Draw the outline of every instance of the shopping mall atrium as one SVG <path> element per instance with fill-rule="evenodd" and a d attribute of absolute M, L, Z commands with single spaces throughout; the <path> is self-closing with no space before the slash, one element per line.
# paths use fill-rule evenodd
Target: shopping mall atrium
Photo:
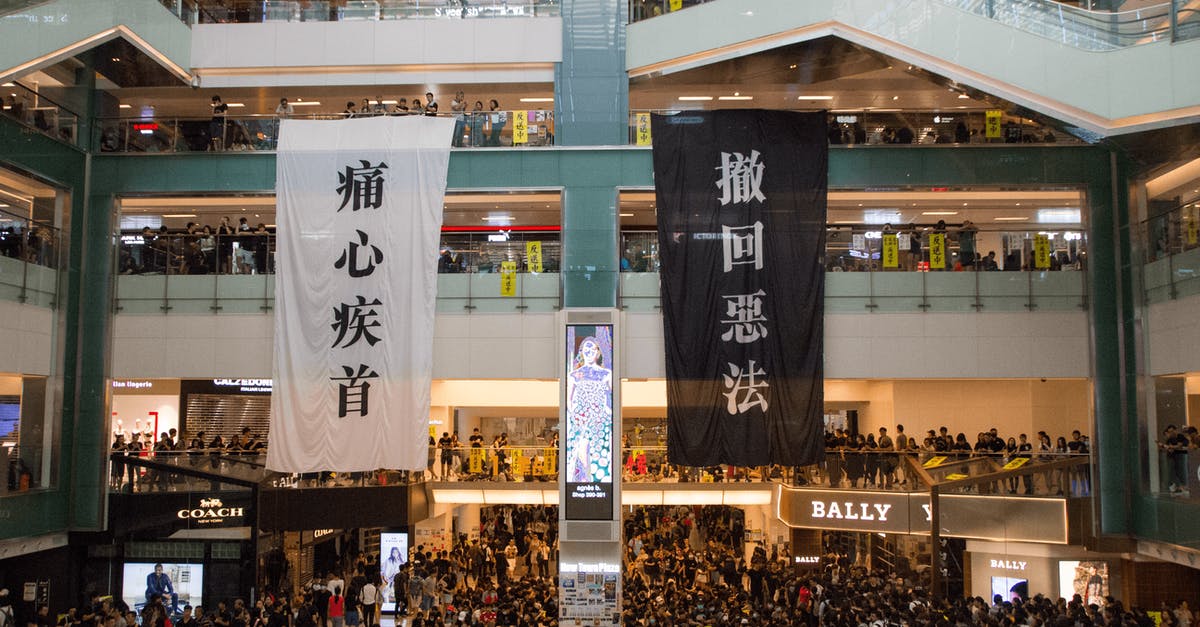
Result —
<path fill-rule="evenodd" d="M 1200 616 L 1200 370 L 1200 0 L 0 0 L 0 324 L 13 342 L 0 353 L 0 440 L 8 465 L 0 490 L 0 625 L 288 627 L 479 625 L 1186 625 Z M 298 271 L 291 192 L 276 186 L 301 128 L 338 131 L 370 124 L 446 129 L 448 156 L 436 241 L 406 249 L 430 290 L 395 288 L 430 312 L 419 406 L 386 416 L 419 462 L 380 467 L 349 454 L 304 469 L 277 464 L 283 448 L 314 434 L 278 408 L 288 382 L 278 375 L 299 337 L 277 337 L 288 303 L 336 284 Z M 704 312 L 679 308 L 672 268 L 681 233 L 669 231 L 665 132 L 731 119 L 736 110 L 790 111 L 819 125 L 820 215 L 802 263 L 820 287 L 794 303 L 816 335 L 797 342 L 773 326 L 769 337 L 789 353 L 812 356 L 815 405 L 778 403 L 776 411 L 813 426 L 803 443 L 770 441 L 781 454 L 765 462 L 679 416 L 696 403 L 668 377 L 711 356 L 667 338 Z M 572 420 L 581 396 L 608 420 L 582 462 Z M 345 170 L 337 193 L 384 171 Z M 675 447 L 686 440 L 725 455 L 689 457 Z M 406 158 L 385 173 L 425 172 L 423 162 Z M 727 228 L 696 245 L 731 246 Z M 354 338 L 377 339 L 360 319 Z M 726 180 L 699 195 L 714 203 Z"/>

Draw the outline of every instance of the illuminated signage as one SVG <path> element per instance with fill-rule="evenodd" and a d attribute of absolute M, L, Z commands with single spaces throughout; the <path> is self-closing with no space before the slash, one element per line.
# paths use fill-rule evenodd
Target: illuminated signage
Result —
<path fill-rule="evenodd" d="M 811 555 L 809 556 L 794 556 L 794 563 L 799 564 L 816 564 L 820 562 L 820 556 Z"/>
<path fill-rule="evenodd" d="M 319 538 L 334 534 L 337 531 L 334 529 L 319 529 L 313 531 L 312 534 L 313 539 Z"/>
<path fill-rule="evenodd" d="M 114 380 L 111 386 L 115 389 L 151 389 L 153 386 L 153 382 L 146 380 Z"/>
<path fill-rule="evenodd" d="M 565 455 L 561 461 L 566 487 L 566 502 L 565 517 L 569 520 L 611 520 L 613 515 L 615 454 L 613 443 L 614 434 L 613 353 L 613 324 L 584 325 L 571 324 L 566 326 L 565 411 Z"/>
<path fill-rule="evenodd" d="M 244 517 L 244 508 L 238 507 L 226 507 L 219 498 L 200 499 L 199 507 L 179 509 L 176 516 L 180 519 L 189 519 L 201 524 L 214 524 L 223 522 L 227 518 L 237 518 Z"/>
<path fill-rule="evenodd" d="M 910 493 L 823 490 L 778 486 L 778 518 L 788 526 L 798 528 L 928 535 L 932 520 L 932 507 L 927 493 L 916 492 Z M 939 497 L 941 536 L 951 537 L 1064 544 L 1068 543 L 1066 501 L 1062 498 L 1013 497 L 994 495 L 945 494 Z M 1009 566 L 996 566 L 1013 570 L 1018 562 L 1009 562 Z"/>
<path fill-rule="evenodd" d="M 212 379 L 213 385 L 220 387 L 235 387 L 242 392 L 271 392 L 273 388 L 273 383 L 272 379 Z"/>
<path fill-rule="evenodd" d="M 156 131 L 160 128 L 158 123 L 149 122 L 151 123 L 133 123 L 132 127 L 134 131 L 145 132 L 151 132 Z"/>
<path fill-rule="evenodd" d="M 593 563 L 577 563 L 565 562 L 560 565 L 560 572 L 600 573 L 620 573 L 621 569 L 619 564 L 611 564 L 603 562 Z"/>
<path fill-rule="evenodd" d="M 887 521 L 887 515 L 893 506 L 889 504 L 860 502 L 856 503 L 847 501 L 839 502 L 812 501 L 812 518 L 827 518 L 847 520 L 878 521 L 883 522 Z"/>
<path fill-rule="evenodd" d="M 1026 570 L 1027 562 L 1023 561 L 1018 561 L 998 559 L 990 559 L 989 562 L 991 568 L 1003 569 L 1007 570 L 1022 571 Z"/>

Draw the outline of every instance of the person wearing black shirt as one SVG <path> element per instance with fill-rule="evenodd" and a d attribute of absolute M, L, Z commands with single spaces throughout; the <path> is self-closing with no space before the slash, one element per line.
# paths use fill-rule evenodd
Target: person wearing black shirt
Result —
<path fill-rule="evenodd" d="M 1187 484 L 1187 473 L 1186 468 L 1187 460 L 1188 438 L 1177 430 L 1176 425 L 1170 424 L 1164 430 L 1164 440 L 1159 446 L 1166 458 L 1167 467 L 1166 480 L 1169 492 L 1173 494 L 1183 491 Z"/>
<path fill-rule="evenodd" d="M 232 627 L 232 617 L 224 601 L 218 603 L 217 608 L 212 617 L 212 620 L 214 627 Z"/>
<path fill-rule="evenodd" d="M 211 100 L 212 114 L 209 131 L 211 145 L 210 150 L 220 151 L 224 149 L 225 129 L 226 114 L 228 109 L 228 105 L 223 103 L 219 95 L 214 95 Z"/>
<path fill-rule="evenodd" d="M 197 627 L 198 622 L 193 615 L 193 608 L 190 604 L 183 607 L 183 612 L 181 618 L 173 624 L 179 627 Z"/>

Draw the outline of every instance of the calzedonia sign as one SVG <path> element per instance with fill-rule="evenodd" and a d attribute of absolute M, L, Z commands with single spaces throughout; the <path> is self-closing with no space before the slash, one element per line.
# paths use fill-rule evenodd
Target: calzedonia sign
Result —
<path fill-rule="evenodd" d="M 198 507 L 180 509 L 176 514 L 177 518 L 193 521 L 198 524 L 223 524 L 227 519 L 244 518 L 244 507 L 226 507 L 219 498 L 200 499 Z"/>

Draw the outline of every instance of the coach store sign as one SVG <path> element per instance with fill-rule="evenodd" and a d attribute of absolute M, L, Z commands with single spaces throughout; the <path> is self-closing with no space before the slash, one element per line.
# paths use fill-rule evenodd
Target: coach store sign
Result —
<path fill-rule="evenodd" d="M 779 486 L 777 498 L 779 519 L 789 526 L 799 528 L 910 534 L 929 534 L 932 521 L 932 512 L 928 493 L 808 489 Z M 1062 498 L 1015 497 L 970 494 L 947 494 L 939 497 L 941 535 L 948 537 L 1067 544 L 1067 515 L 1066 500 Z"/>
<path fill-rule="evenodd" d="M 244 507 L 227 507 L 220 498 L 204 498 L 199 501 L 198 506 L 178 510 L 176 516 L 181 519 L 189 519 L 197 524 L 206 525 L 222 525 L 228 522 L 240 522 L 244 517 Z"/>

